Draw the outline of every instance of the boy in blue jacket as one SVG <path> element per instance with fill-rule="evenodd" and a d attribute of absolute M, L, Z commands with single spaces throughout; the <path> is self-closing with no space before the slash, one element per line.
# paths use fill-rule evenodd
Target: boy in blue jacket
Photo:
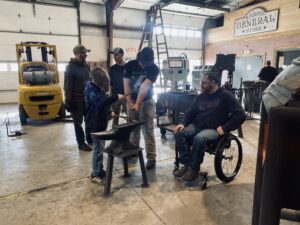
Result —
<path fill-rule="evenodd" d="M 91 133 L 96 132 L 105 131 L 107 128 L 109 117 L 108 113 L 108 109 L 113 102 L 122 98 L 123 97 L 116 94 L 109 97 L 105 94 L 109 91 L 109 78 L 107 72 L 102 68 L 98 67 L 93 69 L 91 73 L 92 81 L 88 81 L 84 90 L 86 109 L 86 117 L 85 122 L 87 127 Z M 96 138 L 92 135 L 93 148 L 93 152 L 92 167 L 93 171 L 90 178 L 92 183 L 100 183 L 105 178 L 106 174 L 103 168 L 103 152 L 105 145 L 105 141 Z"/>

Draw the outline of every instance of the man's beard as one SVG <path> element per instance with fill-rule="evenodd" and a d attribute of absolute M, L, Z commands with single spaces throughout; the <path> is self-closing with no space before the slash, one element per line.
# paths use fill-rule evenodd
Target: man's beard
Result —
<path fill-rule="evenodd" d="M 80 62 L 85 63 L 85 61 L 86 57 L 82 56 L 79 57 Z"/>

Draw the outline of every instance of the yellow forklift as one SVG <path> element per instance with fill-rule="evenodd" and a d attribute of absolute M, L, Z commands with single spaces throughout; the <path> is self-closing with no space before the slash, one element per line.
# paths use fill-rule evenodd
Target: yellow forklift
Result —
<path fill-rule="evenodd" d="M 63 100 L 62 88 L 59 82 L 59 77 L 57 65 L 57 54 L 55 45 L 50 45 L 44 42 L 23 42 L 20 44 L 16 44 L 16 51 L 18 66 L 18 79 L 19 77 L 18 95 L 19 113 L 21 125 L 26 125 L 28 117 L 33 120 L 47 120 L 54 119 L 58 117 L 62 119 L 66 116 Z"/>

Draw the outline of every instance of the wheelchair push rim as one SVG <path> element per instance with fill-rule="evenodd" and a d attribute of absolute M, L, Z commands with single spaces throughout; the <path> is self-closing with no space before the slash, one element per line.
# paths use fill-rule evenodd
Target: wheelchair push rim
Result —
<path fill-rule="evenodd" d="M 223 140 L 218 144 L 217 149 L 215 155 L 215 161 L 214 165 L 215 167 L 215 171 L 219 179 L 226 183 L 231 182 L 235 177 L 239 171 L 241 165 L 242 159 L 242 147 L 240 142 L 237 137 L 231 134 L 227 135 L 229 136 L 224 136 Z"/>

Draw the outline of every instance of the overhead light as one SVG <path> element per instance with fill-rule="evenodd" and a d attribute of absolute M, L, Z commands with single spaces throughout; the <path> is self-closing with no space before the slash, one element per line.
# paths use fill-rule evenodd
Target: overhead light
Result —
<path fill-rule="evenodd" d="M 193 6 L 184 4 L 176 3 L 172 3 L 168 5 L 163 7 L 163 10 L 169 11 L 168 10 L 172 11 L 176 11 L 180 13 L 188 13 L 197 14 L 200 16 L 214 16 L 225 13 L 223 12 L 225 11 L 215 9 L 203 8 L 202 8 L 198 6 Z"/>

